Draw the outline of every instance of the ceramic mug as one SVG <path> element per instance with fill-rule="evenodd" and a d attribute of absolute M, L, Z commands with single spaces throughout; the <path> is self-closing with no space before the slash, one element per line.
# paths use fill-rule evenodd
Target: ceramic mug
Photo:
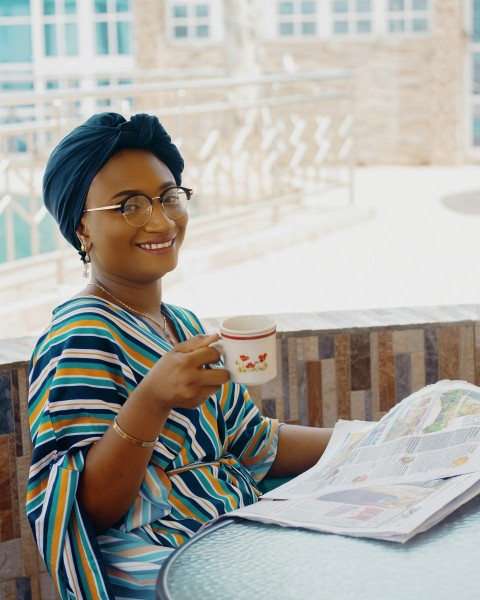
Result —
<path fill-rule="evenodd" d="M 220 333 L 221 339 L 213 344 L 221 353 L 225 363 L 225 367 L 230 373 L 232 382 L 254 385 L 265 383 L 276 377 L 276 323 L 271 317 L 251 315 L 249 316 L 236 316 L 225 319 L 220 326 Z"/>

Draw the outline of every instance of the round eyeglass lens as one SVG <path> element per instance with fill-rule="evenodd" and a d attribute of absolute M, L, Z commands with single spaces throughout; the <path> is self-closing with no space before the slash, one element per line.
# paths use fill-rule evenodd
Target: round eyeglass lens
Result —
<path fill-rule="evenodd" d="M 146 196 L 140 195 L 136 195 L 129 198 L 125 203 L 123 213 L 125 218 L 130 225 L 137 227 L 141 227 L 148 221 L 152 213 L 152 205 L 150 201 Z"/>
<path fill-rule="evenodd" d="M 186 212 L 189 198 L 187 192 L 180 188 L 173 188 L 168 190 L 163 194 L 161 196 L 161 200 L 163 208 L 168 217 L 174 219 L 178 218 Z"/>

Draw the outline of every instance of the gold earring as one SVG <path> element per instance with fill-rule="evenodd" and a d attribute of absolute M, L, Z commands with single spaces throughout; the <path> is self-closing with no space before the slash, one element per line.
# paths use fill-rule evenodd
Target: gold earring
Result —
<path fill-rule="evenodd" d="M 82 242 L 81 246 L 81 250 L 84 254 L 83 261 L 83 277 L 87 280 L 90 276 L 90 267 L 91 261 L 89 253 L 85 245 Z"/>

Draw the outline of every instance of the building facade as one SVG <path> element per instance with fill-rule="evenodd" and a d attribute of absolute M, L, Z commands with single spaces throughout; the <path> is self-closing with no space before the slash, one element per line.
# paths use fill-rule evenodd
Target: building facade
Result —
<path fill-rule="evenodd" d="M 81 0 L 3 0 L 0 4 L 0 86 L 4 91 L 30 89 L 36 92 L 60 87 L 87 89 L 136 81 L 141 73 L 154 72 L 158 78 L 208 77 L 225 74 L 234 76 L 288 71 L 292 72 L 331 69 L 351 69 L 354 73 L 354 82 L 357 158 L 358 164 L 455 164 L 480 158 L 480 0 Z"/>
<path fill-rule="evenodd" d="M 245 0 L 234 10 L 230 0 L 205 2 L 198 0 L 145 0 L 136 4 L 134 29 L 152 40 L 160 24 L 161 35 L 157 35 L 154 49 L 137 54 L 137 61 L 143 68 L 182 69 L 208 65 L 236 73 L 243 67 L 243 73 L 313 70 L 339 68 L 353 69 L 355 75 L 355 91 L 357 155 L 359 164 L 455 164 L 467 160 L 476 160 L 480 154 L 480 110 L 478 101 L 480 70 L 480 2 L 476 0 L 261 0 Z"/>

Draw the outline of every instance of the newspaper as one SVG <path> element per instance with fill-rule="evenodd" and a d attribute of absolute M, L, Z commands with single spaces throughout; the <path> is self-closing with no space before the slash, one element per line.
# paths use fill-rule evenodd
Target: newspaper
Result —
<path fill-rule="evenodd" d="M 430 528 L 480 492 L 480 388 L 463 381 L 440 381 L 413 394 L 397 405 L 378 422 L 340 421 L 336 424 L 331 440 L 324 454 L 317 464 L 306 472 L 263 496 L 261 502 L 234 511 L 228 515 L 288 526 L 302 527 L 338 534 L 405 542 L 418 533 Z"/>

